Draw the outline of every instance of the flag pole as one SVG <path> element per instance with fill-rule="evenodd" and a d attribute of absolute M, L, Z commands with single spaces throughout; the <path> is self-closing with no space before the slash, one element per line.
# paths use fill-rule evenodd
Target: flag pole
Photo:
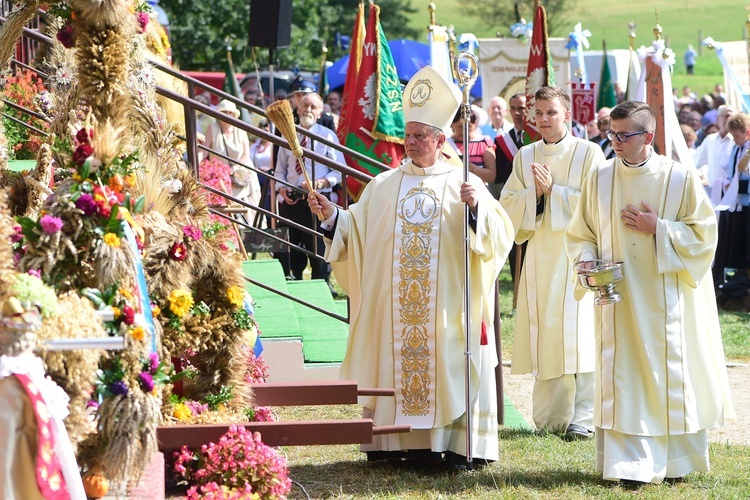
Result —
<path fill-rule="evenodd" d="M 465 384 L 466 406 L 466 454 L 467 468 L 472 470 L 472 431 L 470 377 L 471 369 L 471 330 L 470 273 L 469 206 L 465 203 L 464 208 L 464 287 L 464 311 L 465 349 Z M 478 67 L 476 58 L 471 53 L 463 52 L 454 59 L 454 67 L 459 86 L 462 90 L 463 97 L 461 107 L 461 115 L 464 151 L 463 156 L 463 182 L 469 182 L 469 124 L 471 112 L 470 91 L 475 83 L 478 76 Z M 469 66 L 465 69 L 461 68 L 462 61 L 466 61 Z"/>

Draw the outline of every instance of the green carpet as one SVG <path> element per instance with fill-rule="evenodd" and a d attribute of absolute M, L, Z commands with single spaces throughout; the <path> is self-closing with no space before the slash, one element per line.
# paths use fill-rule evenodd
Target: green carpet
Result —
<path fill-rule="evenodd" d="M 533 427 L 529 425 L 518 411 L 510 399 L 506 396 L 504 399 L 505 427 L 523 430 L 533 430 Z"/>
<path fill-rule="evenodd" d="M 293 302 L 283 298 L 274 293 L 257 286 L 246 283 L 246 289 L 253 299 L 255 306 L 255 318 L 258 323 L 261 332 L 262 338 L 272 338 L 300 336 L 299 331 L 300 327 L 294 307 Z M 246 276 L 281 291 L 288 293 L 287 283 L 281 266 L 277 260 L 257 260 L 243 262 L 242 267 Z"/>
<path fill-rule="evenodd" d="M 303 339 L 303 354 L 306 362 L 329 363 L 340 363 L 343 359 L 345 352 L 349 325 L 299 304 L 295 303 L 294 307 L 300 324 L 300 334 Z M 287 283 L 291 295 L 329 311 L 340 313 L 324 280 L 300 280 Z"/>
<path fill-rule="evenodd" d="M 37 160 L 9 160 L 8 163 L 8 169 L 12 171 L 19 172 L 26 170 L 33 170 L 37 164 Z"/>

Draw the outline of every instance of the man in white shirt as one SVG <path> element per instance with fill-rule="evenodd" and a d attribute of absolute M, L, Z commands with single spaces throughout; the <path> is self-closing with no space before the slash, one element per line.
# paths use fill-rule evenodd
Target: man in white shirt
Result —
<path fill-rule="evenodd" d="M 489 122 L 479 127 L 483 134 L 493 139 L 498 135 L 500 135 L 506 132 L 512 128 L 512 123 L 507 120 L 508 110 L 508 106 L 504 98 L 495 95 L 490 101 L 487 108 L 489 118 Z"/>
<path fill-rule="evenodd" d="M 718 132 L 707 136 L 696 150 L 694 157 L 694 161 L 696 168 L 700 169 L 699 173 L 708 195 L 712 196 L 713 186 L 721 179 L 718 189 L 723 189 L 724 183 L 729 181 L 730 176 L 728 169 L 731 151 L 734 144 L 732 136 L 728 132 L 726 125 L 728 120 L 735 112 L 729 105 L 723 105 L 718 108 L 716 123 L 718 127 Z"/>
<path fill-rule="evenodd" d="M 275 175 L 277 182 L 277 191 L 281 197 L 279 205 L 279 215 L 309 228 L 313 231 L 317 229 L 316 217 L 310 210 L 304 199 L 308 188 L 305 183 L 305 178 L 297 159 L 288 149 L 279 149 Z M 336 134 L 328 128 L 317 123 L 324 106 L 322 98 L 316 93 L 311 92 L 304 95 L 300 100 L 298 107 L 300 126 L 312 133 L 334 143 L 339 143 Z M 309 159 L 305 159 L 305 166 L 316 190 L 329 198 L 333 187 L 341 181 L 341 173 L 322 164 L 314 163 Z M 287 276 L 299 280 L 307 264 L 308 255 L 294 248 L 289 252 L 276 252 L 274 256 L 279 259 Z M 322 257 L 324 250 L 324 244 L 312 234 L 282 222 L 280 226 L 289 226 L 289 241 Z M 345 160 L 341 152 L 305 135 L 298 134 L 300 143 L 303 148 L 310 149 L 341 164 L 345 164 Z M 330 279 L 330 266 L 320 257 L 309 257 L 312 270 L 312 279 Z"/>

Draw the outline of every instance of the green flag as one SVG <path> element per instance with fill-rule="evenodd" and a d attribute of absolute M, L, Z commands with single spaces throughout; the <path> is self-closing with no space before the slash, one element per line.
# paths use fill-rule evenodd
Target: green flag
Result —
<path fill-rule="evenodd" d="M 243 95 L 238 82 L 234 69 L 231 54 L 232 49 L 231 46 L 227 46 L 227 57 L 225 75 L 225 80 L 223 86 L 223 91 L 233 96 L 242 101 L 243 99 Z M 241 113 L 241 119 L 247 123 L 250 123 L 250 115 L 247 109 L 240 107 Z"/>
<path fill-rule="evenodd" d="M 617 98 L 611 72 L 609 67 L 605 44 L 604 49 L 602 67 L 599 83 L 599 90 L 597 100 L 597 110 L 598 110 L 604 107 L 614 108 L 617 104 Z"/>

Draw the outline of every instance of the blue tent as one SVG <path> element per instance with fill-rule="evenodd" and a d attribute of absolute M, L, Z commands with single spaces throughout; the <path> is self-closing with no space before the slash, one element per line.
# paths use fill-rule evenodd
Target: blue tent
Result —
<path fill-rule="evenodd" d="M 414 74 L 422 68 L 430 63 L 430 50 L 428 44 L 410 40 L 403 39 L 388 41 L 400 81 L 405 84 L 409 81 Z M 328 68 L 327 74 L 329 89 L 336 89 L 344 86 L 349 59 L 349 56 L 347 55 L 336 61 Z M 472 96 L 477 97 L 481 95 L 481 82 L 479 79 L 472 89 Z"/>

